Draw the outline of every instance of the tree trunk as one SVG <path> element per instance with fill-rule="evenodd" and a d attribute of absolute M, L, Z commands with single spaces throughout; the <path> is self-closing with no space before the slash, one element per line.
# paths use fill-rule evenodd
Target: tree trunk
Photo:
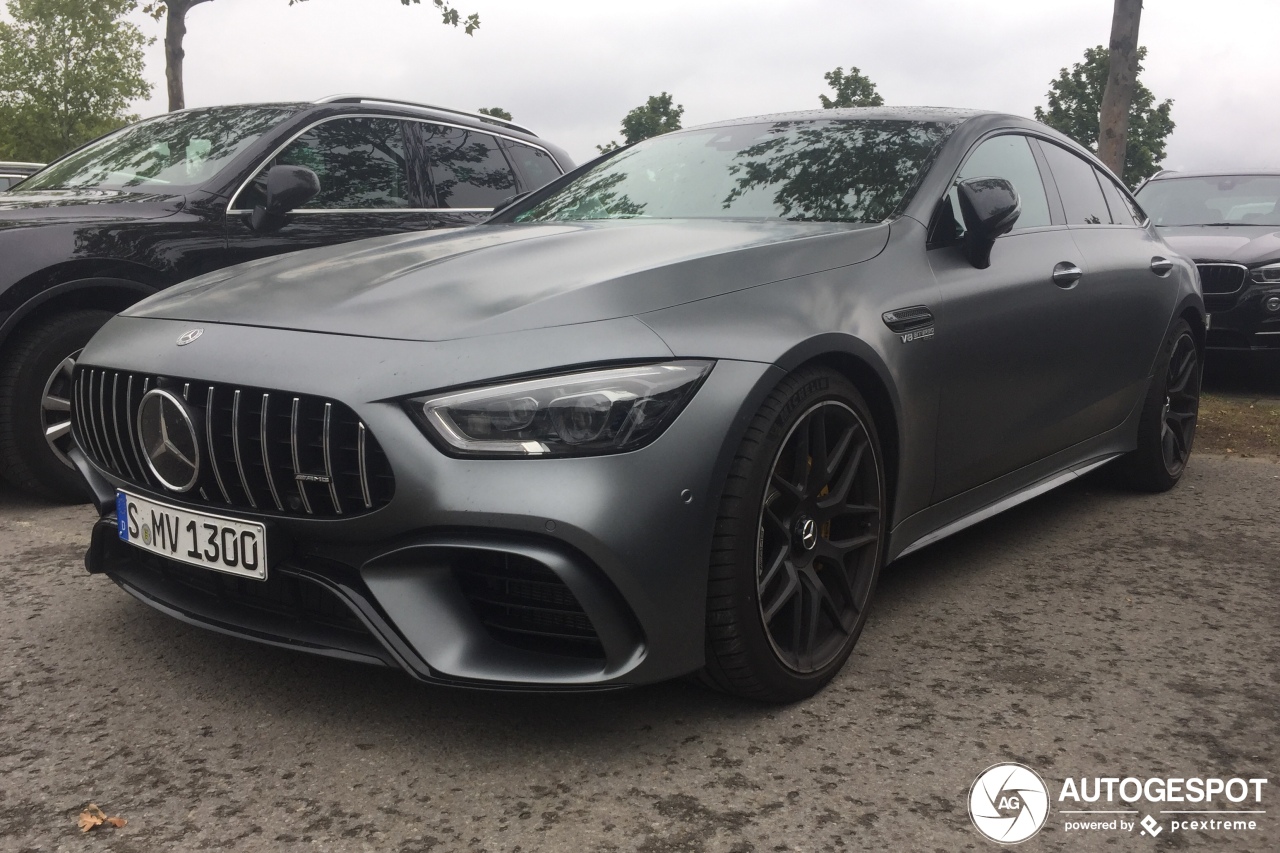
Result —
<path fill-rule="evenodd" d="M 1100 111 L 1098 157 L 1117 175 L 1123 177 L 1129 116 L 1138 72 L 1138 35 L 1143 0 L 1115 0 L 1109 50 L 1109 73 Z"/>
<path fill-rule="evenodd" d="M 194 6 L 211 0 L 166 0 L 166 34 L 164 43 L 169 111 L 185 109 L 185 97 L 183 79 L 183 62 L 185 55 L 183 43 L 186 32 L 185 18 L 189 10 Z"/>

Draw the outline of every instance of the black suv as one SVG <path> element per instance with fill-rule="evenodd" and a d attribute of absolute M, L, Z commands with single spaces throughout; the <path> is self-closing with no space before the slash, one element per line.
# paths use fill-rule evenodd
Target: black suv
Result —
<path fill-rule="evenodd" d="M 0 471 L 11 483 L 53 499 L 73 500 L 83 497 L 82 480 L 65 455 L 70 445 L 69 382 L 78 352 L 108 318 L 142 298 L 198 274 L 284 252 L 396 233 L 462 226 L 479 222 L 503 201 L 538 187 L 573 167 L 566 153 L 513 122 L 443 108 L 360 96 L 336 96 L 313 103 L 260 104 L 191 109 L 136 123 L 73 151 L 0 196 Z"/>
<path fill-rule="evenodd" d="M 0 191 L 6 190 L 20 182 L 43 167 L 43 164 L 7 161 L 0 161 Z"/>
<path fill-rule="evenodd" d="M 1200 272 L 1206 309 L 1212 314 L 1206 343 L 1209 348 L 1280 353 L 1280 170 L 1222 173 L 1184 173 L 1165 171 L 1153 176 L 1137 191 L 1137 198 L 1151 217 L 1159 233 L 1171 246 L 1194 260 Z"/>

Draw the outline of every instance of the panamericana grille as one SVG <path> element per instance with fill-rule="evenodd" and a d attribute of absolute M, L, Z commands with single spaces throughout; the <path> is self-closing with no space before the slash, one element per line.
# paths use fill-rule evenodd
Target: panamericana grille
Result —
<path fill-rule="evenodd" d="M 577 657 L 605 659 L 604 649 L 590 619 L 568 586 L 551 570 L 532 559 L 515 554 L 496 552 L 471 552 L 455 568 L 459 583 L 474 612 L 495 639 L 505 644 L 535 651 Z"/>
<path fill-rule="evenodd" d="M 174 496 L 215 507 L 280 515 L 327 518 L 357 515 L 377 509 L 390 501 L 395 483 L 385 454 L 374 437 L 351 409 L 337 401 L 273 390 L 78 366 L 74 374 L 72 427 L 79 445 L 99 467 L 135 484 L 166 493 L 144 461 L 136 420 L 142 397 L 151 389 L 162 388 L 186 401 L 196 422 L 201 458 L 198 480 L 187 492 Z"/>

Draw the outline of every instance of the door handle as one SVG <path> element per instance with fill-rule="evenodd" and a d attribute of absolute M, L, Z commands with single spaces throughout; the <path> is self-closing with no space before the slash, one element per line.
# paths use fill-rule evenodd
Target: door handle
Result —
<path fill-rule="evenodd" d="M 1055 284 L 1065 289 L 1069 289 L 1075 285 L 1083 275 L 1082 269 L 1073 263 L 1064 261 L 1055 265 L 1052 274 L 1052 279 Z"/>
<path fill-rule="evenodd" d="M 1160 256 L 1156 256 L 1151 259 L 1150 266 L 1151 271 L 1157 275 L 1162 277 L 1168 275 L 1171 271 L 1174 263 L 1170 260 Z"/>

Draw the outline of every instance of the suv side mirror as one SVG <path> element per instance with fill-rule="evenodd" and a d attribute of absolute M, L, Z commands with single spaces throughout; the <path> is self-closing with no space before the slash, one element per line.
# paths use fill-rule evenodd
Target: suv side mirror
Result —
<path fill-rule="evenodd" d="M 276 231 L 286 223 L 285 215 L 290 211 L 305 204 L 320 192 L 320 182 L 315 172 L 304 166 L 278 165 L 270 168 L 266 176 L 266 205 L 256 205 L 249 217 L 249 224 L 256 231 Z"/>
<path fill-rule="evenodd" d="M 980 177 L 963 180 L 957 184 L 957 194 L 966 230 L 965 249 L 969 261 L 978 269 L 986 269 L 990 264 L 990 253 L 996 238 L 1011 231 L 1020 213 L 1020 198 L 1011 183 L 1004 178 Z"/>

